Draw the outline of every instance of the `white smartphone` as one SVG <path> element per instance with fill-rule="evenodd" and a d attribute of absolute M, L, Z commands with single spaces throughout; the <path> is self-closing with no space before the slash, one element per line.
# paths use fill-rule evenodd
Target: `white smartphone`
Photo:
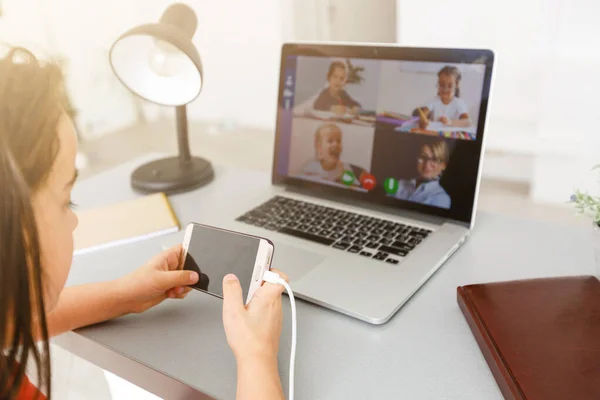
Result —
<path fill-rule="evenodd" d="M 236 274 L 241 284 L 246 305 L 262 284 L 262 278 L 265 272 L 270 269 L 274 248 L 273 243 L 267 239 L 191 222 L 186 229 L 183 242 L 184 260 L 183 269 L 196 271 L 200 276 L 199 283 L 190 287 L 223 299 L 222 284 L 223 278 L 230 273 Z"/>

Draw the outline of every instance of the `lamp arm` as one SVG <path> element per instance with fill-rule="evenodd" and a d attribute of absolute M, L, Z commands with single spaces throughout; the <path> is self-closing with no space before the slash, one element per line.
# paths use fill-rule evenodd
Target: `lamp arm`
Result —
<path fill-rule="evenodd" d="M 176 106 L 176 117 L 177 131 L 179 154 L 179 158 L 181 162 L 188 162 L 191 160 L 191 156 L 189 144 L 187 114 L 186 105 Z"/>

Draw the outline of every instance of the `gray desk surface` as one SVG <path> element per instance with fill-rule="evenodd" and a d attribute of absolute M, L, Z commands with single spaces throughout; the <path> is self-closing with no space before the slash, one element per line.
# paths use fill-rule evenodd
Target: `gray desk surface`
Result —
<path fill-rule="evenodd" d="M 590 237 L 584 232 L 537 222 L 479 213 L 474 233 L 467 242 L 388 323 L 382 326 L 373 326 L 305 302 L 298 303 L 299 338 L 296 365 L 296 399 L 502 399 L 501 395 L 482 355 L 456 303 L 456 286 L 473 283 L 547 276 L 594 274 L 594 265 Z M 58 345 L 164 398 L 172 399 L 203 398 L 201 392 L 217 398 L 234 399 L 236 378 L 235 361 L 226 343 L 221 320 L 221 300 L 192 291 L 185 301 L 170 300 L 141 315 L 132 315 L 63 335 L 55 340 Z M 179 233 L 76 257 L 67 285 L 112 279 L 133 270 L 161 249 L 182 240 Z M 269 185 L 269 176 L 262 172 L 235 170 L 217 167 L 216 179 L 230 181 L 231 192 L 216 191 L 213 184 L 199 190 L 172 198 L 173 207 L 184 225 L 191 220 L 208 223 L 220 212 L 219 205 L 229 197 Z M 129 174 L 138 161 L 101 174 L 80 183 L 75 187 L 74 200 L 85 207 L 93 207 L 134 197 L 129 187 Z M 287 383 L 290 331 L 289 308 L 284 298 L 286 314 L 280 352 L 280 371 L 285 387 Z"/>

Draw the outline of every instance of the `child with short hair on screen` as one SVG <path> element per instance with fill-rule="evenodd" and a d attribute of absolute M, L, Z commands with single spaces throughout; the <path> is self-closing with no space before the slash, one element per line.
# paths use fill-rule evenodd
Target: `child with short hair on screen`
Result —
<path fill-rule="evenodd" d="M 342 131 L 338 126 L 332 123 L 328 123 L 319 126 L 315 133 L 314 142 L 316 158 L 310 161 L 303 167 L 302 172 L 303 175 L 322 179 L 328 181 L 341 183 L 341 178 L 345 171 L 352 171 L 353 167 L 349 164 L 345 163 L 340 159 L 343 148 L 342 143 Z M 355 177 L 355 185 L 360 185 Z"/>
<path fill-rule="evenodd" d="M 447 143 L 442 138 L 422 145 L 416 160 L 418 176 L 412 179 L 405 179 L 398 182 L 399 185 L 395 197 L 399 199 L 411 201 L 442 208 L 449 209 L 451 205 L 451 199 L 445 189 L 440 185 L 439 181 L 442 174 L 446 168 L 450 157 L 450 151 Z"/>
<path fill-rule="evenodd" d="M 473 125 L 468 112 L 468 107 L 464 100 L 460 97 L 460 82 L 462 78 L 462 74 L 458 68 L 454 66 L 444 66 L 438 73 L 438 91 L 437 96 L 424 106 L 416 109 L 413 113 L 414 116 L 419 117 L 419 128 L 426 129 L 429 124 L 430 120 L 439 121 L 445 125 L 457 127 L 468 127 Z"/>

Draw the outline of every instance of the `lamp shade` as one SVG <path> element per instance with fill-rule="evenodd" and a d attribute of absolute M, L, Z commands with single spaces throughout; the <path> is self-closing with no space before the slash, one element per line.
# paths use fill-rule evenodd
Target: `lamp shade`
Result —
<path fill-rule="evenodd" d="M 196 17 L 192 9 L 180 2 L 169 7 L 164 13 L 159 23 L 154 23 L 138 26 L 126 32 L 117 39 L 110 50 L 110 63 L 115 74 L 120 81 L 135 94 L 148 101 L 165 106 L 177 106 L 186 105 L 198 97 L 202 87 L 202 63 L 198 52 L 191 41 L 196 28 Z"/>

